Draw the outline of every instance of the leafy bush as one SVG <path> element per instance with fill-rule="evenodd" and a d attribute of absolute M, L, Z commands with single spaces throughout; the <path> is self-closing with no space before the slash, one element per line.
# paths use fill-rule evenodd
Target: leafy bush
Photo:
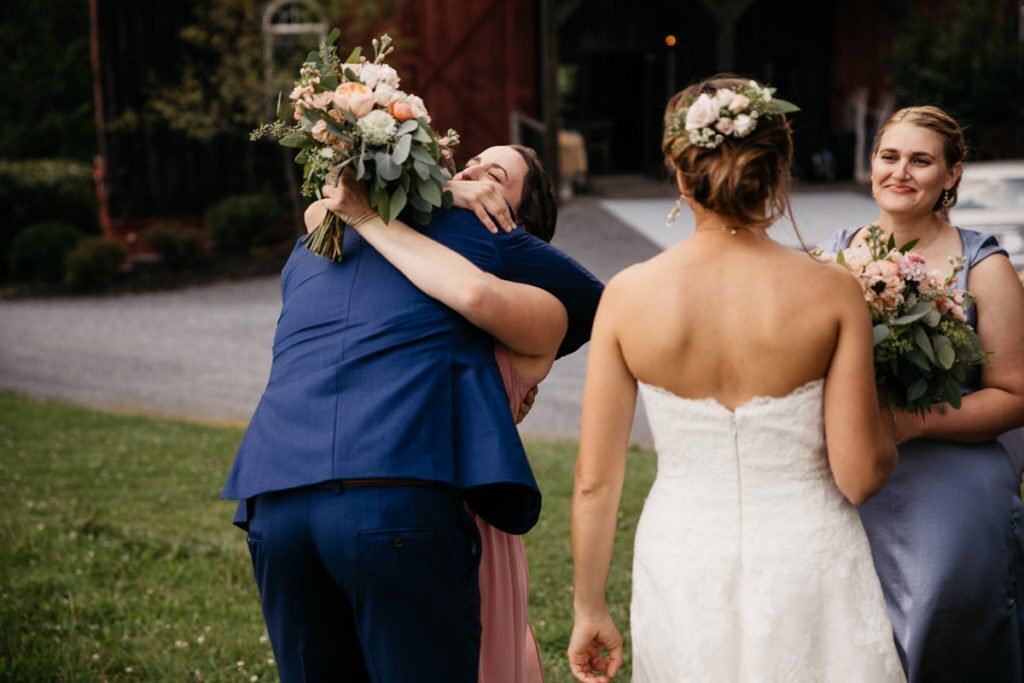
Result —
<path fill-rule="evenodd" d="M 35 224 L 18 233 L 11 244 L 9 258 L 11 276 L 16 279 L 52 282 L 58 282 L 64 278 L 64 260 L 66 253 L 76 246 L 83 236 L 77 228 L 70 224 L 57 222 L 45 222 Z"/>
<path fill-rule="evenodd" d="M 260 194 L 230 196 L 208 210 L 203 217 L 215 249 L 223 253 L 249 253 L 252 248 L 267 245 L 273 234 L 273 229 L 279 217 L 280 209 L 277 199 L 270 195 Z"/>
<path fill-rule="evenodd" d="M 193 267 L 199 263 L 202 255 L 202 242 L 199 232 L 183 225 L 171 223 L 161 223 L 148 228 L 143 234 L 144 241 L 159 255 L 167 266 L 174 269 L 181 269 Z"/>
<path fill-rule="evenodd" d="M 109 283 L 115 273 L 127 256 L 127 250 L 120 241 L 104 237 L 91 237 L 82 241 L 66 255 L 65 264 L 66 282 L 79 288 L 95 288 Z"/>
<path fill-rule="evenodd" d="M 0 160 L 0 278 L 5 277 L 9 259 L 8 253 L 15 235 L 27 226 L 44 221 L 57 221 L 76 225 L 84 232 L 94 234 L 99 232 L 95 191 L 90 164 L 76 161 L 51 159 L 15 161 Z"/>

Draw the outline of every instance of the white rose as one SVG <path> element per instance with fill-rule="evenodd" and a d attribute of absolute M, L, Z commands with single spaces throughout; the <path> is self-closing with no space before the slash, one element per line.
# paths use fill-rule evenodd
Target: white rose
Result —
<path fill-rule="evenodd" d="M 735 118 L 734 122 L 733 133 L 736 137 L 744 137 L 752 131 L 756 123 L 754 119 L 744 113 Z"/>
<path fill-rule="evenodd" d="M 374 91 L 377 104 L 382 107 L 386 107 L 395 100 L 400 98 L 400 94 L 393 86 L 380 81 Z"/>
<path fill-rule="evenodd" d="M 714 101 L 706 94 L 701 94 L 697 100 L 691 104 L 687 111 L 686 120 L 686 130 L 690 131 L 695 130 L 709 126 L 717 120 L 719 116 L 719 109 Z"/>
<path fill-rule="evenodd" d="M 734 127 L 734 123 L 732 119 L 725 117 L 718 120 L 715 124 L 715 129 L 722 134 L 727 135 L 731 133 Z"/>
<path fill-rule="evenodd" d="M 395 88 L 399 86 L 400 78 L 396 70 L 392 67 L 385 64 L 378 65 L 377 77 L 378 83 L 383 83 Z"/>
<path fill-rule="evenodd" d="M 728 88 L 724 88 L 717 91 L 714 99 L 718 102 L 720 108 L 729 108 L 730 104 L 736 96 L 735 92 Z"/>
<path fill-rule="evenodd" d="M 424 118 L 428 123 L 431 122 L 423 101 L 418 95 L 407 95 L 407 101 L 413 112 L 414 118 Z"/>
<path fill-rule="evenodd" d="M 748 108 L 750 104 L 749 98 L 741 94 L 737 94 L 732 100 L 728 108 L 732 113 L 738 113 Z"/>

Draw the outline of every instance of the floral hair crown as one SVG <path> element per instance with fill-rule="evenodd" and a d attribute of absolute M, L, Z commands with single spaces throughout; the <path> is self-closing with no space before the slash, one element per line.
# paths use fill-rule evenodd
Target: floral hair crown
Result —
<path fill-rule="evenodd" d="M 674 138 L 672 153 L 679 153 L 688 143 L 701 147 L 711 149 L 718 147 L 727 136 L 741 138 L 750 134 L 756 127 L 759 119 L 763 117 L 799 111 L 799 107 L 787 101 L 773 98 L 774 88 L 760 85 L 754 80 L 735 88 L 720 88 L 711 94 L 703 93 L 695 99 L 691 99 L 688 105 L 666 115 L 665 137 Z"/>

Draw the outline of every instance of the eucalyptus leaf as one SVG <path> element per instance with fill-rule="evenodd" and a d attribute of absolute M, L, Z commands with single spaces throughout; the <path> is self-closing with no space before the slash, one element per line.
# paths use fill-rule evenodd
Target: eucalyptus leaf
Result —
<path fill-rule="evenodd" d="M 366 176 L 365 169 L 364 156 L 361 152 L 360 154 L 354 156 L 355 160 L 354 164 L 356 173 L 356 180 L 362 180 Z"/>
<path fill-rule="evenodd" d="M 934 307 L 921 319 L 925 324 L 933 328 L 938 326 L 941 321 L 941 314 Z"/>
<path fill-rule="evenodd" d="M 922 370 L 927 372 L 931 370 L 932 366 L 927 356 L 919 349 L 913 349 L 905 354 L 904 357 L 909 361 Z"/>
<path fill-rule="evenodd" d="M 395 135 L 397 136 L 401 136 L 414 131 L 419 127 L 419 122 L 415 119 L 410 119 L 400 124 L 396 130 Z"/>
<path fill-rule="evenodd" d="M 873 327 L 873 346 L 877 346 L 890 335 L 890 330 L 888 326 L 884 324 L 878 324 Z"/>
<path fill-rule="evenodd" d="M 933 364 L 936 362 L 931 340 L 923 327 L 919 326 L 915 326 L 913 333 L 915 344 Z"/>
<path fill-rule="evenodd" d="M 951 369 L 956 359 L 955 352 L 951 341 L 947 336 L 939 335 L 932 340 L 934 345 L 936 356 L 941 367 L 947 370 Z"/>
<path fill-rule="evenodd" d="M 386 152 L 376 152 L 375 157 L 377 174 L 386 181 L 392 181 L 397 180 L 400 176 L 402 171 L 401 166 L 395 163 L 391 155 Z"/>
<path fill-rule="evenodd" d="M 280 145 L 291 148 L 303 149 L 312 145 L 313 144 L 313 140 L 303 133 L 296 131 L 288 131 L 279 141 Z"/>
<path fill-rule="evenodd" d="M 412 140 L 411 135 L 406 134 L 399 137 L 391 156 L 392 161 L 396 164 L 400 166 L 409 158 Z"/>
<path fill-rule="evenodd" d="M 390 210 L 390 199 L 385 192 L 383 198 L 378 207 L 376 207 L 378 213 L 381 219 L 385 224 L 390 223 L 392 217 Z"/>
<path fill-rule="evenodd" d="M 948 376 L 942 386 L 942 393 L 944 400 L 954 408 L 959 409 L 961 406 L 962 393 L 960 384 Z"/>
<path fill-rule="evenodd" d="M 438 184 L 431 180 L 420 180 L 418 183 L 418 191 L 421 197 L 435 207 L 440 207 L 442 202 L 441 191 Z"/>
<path fill-rule="evenodd" d="M 408 197 L 408 204 L 414 209 L 418 211 L 430 213 L 433 208 L 430 203 L 425 200 L 417 194 L 410 194 Z"/>
<path fill-rule="evenodd" d="M 936 310 L 930 303 L 922 302 L 914 306 L 908 313 L 893 321 L 893 324 L 898 325 L 906 325 L 921 319 L 930 311 Z"/>
<path fill-rule="evenodd" d="M 405 207 L 407 202 L 407 193 L 400 185 L 391 196 L 390 199 L 390 213 L 392 217 L 397 217 Z"/>
<path fill-rule="evenodd" d="M 924 396 L 928 388 L 928 383 L 926 379 L 922 378 L 911 384 L 907 389 L 907 401 L 914 401 Z"/>
<path fill-rule="evenodd" d="M 413 140 L 424 143 L 432 143 L 433 139 L 427 131 L 420 125 L 413 133 Z"/>
<path fill-rule="evenodd" d="M 424 211 L 417 209 L 410 209 L 409 214 L 413 221 L 420 225 L 427 225 L 430 221 L 432 215 L 430 211 Z"/>
<path fill-rule="evenodd" d="M 442 207 L 446 209 L 450 209 L 453 205 L 454 199 L 453 195 L 451 191 L 445 190 L 442 194 Z"/>
<path fill-rule="evenodd" d="M 343 71 L 345 77 L 348 82 L 360 82 L 358 77 L 352 69 L 347 67 L 343 69 Z"/>
<path fill-rule="evenodd" d="M 421 162 L 428 167 L 435 164 L 435 160 L 426 149 L 421 146 L 417 145 L 412 147 L 410 152 L 413 159 Z M 415 135 L 413 137 L 415 140 Z"/>
<path fill-rule="evenodd" d="M 320 85 L 327 91 L 333 91 L 339 84 L 339 80 L 336 74 L 331 73 L 321 77 Z"/>
<path fill-rule="evenodd" d="M 417 175 L 423 180 L 427 180 L 430 176 L 430 172 L 428 166 L 418 159 L 415 159 L 413 165 L 413 167 Z"/>

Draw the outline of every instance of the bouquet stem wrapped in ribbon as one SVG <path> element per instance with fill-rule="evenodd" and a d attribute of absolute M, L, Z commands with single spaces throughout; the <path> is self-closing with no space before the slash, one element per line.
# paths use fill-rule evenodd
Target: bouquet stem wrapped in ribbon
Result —
<path fill-rule="evenodd" d="M 433 208 L 451 206 L 451 194 L 443 189 L 450 178 L 451 148 L 458 144 L 458 136 L 452 129 L 442 138 L 430 126 L 430 118 L 420 97 L 398 90 L 400 77 L 384 60 L 393 51 L 389 35 L 373 40 L 374 56 L 372 62 L 361 55 L 361 48 L 356 48 L 344 63 L 338 58 L 334 44 L 341 32 L 335 30 L 304 62 L 285 107 L 278 106 L 278 119 L 253 131 L 250 139 L 273 138 L 281 145 L 299 150 L 295 162 L 304 165 L 303 196 L 319 198 L 321 185 L 338 182 L 341 172 L 348 167 L 366 184 L 371 206 L 387 223 L 405 209 L 414 222 L 428 224 Z M 343 254 L 343 223 L 330 211 L 321 224 L 305 241 L 311 252 L 341 262 Z"/>
<path fill-rule="evenodd" d="M 974 302 L 971 293 L 954 287 L 957 276 L 964 268 L 964 258 L 950 259 L 954 269 L 949 276 L 928 268 L 924 258 L 913 250 L 916 239 L 897 249 L 893 236 L 883 242 L 881 226 L 870 225 L 864 246 L 849 248 L 835 255 L 836 262 L 846 267 L 859 281 L 872 316 L 875 375 L 881 401 L 888 406 L 922 414 L 938 403 L 946 403 L 955 408 L 961 406 L 961 387 L 970 368 L 983 365 L 987 359 L 978 336 L 967 321 L 966 312 Z"/>

